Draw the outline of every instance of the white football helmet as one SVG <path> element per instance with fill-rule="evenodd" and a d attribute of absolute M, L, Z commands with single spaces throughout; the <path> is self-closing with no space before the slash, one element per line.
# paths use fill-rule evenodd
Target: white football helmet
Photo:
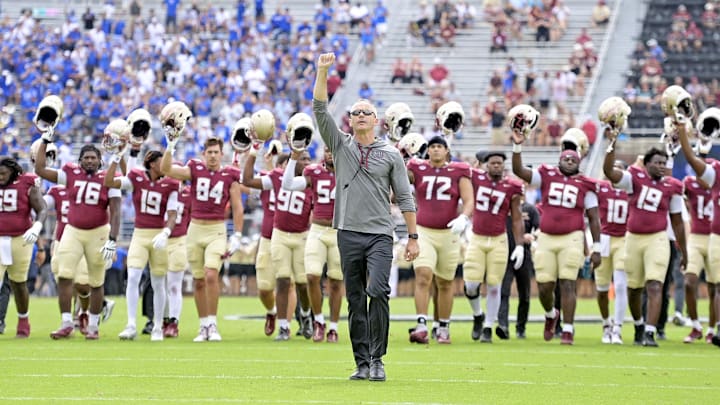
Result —
<path fill-rule="evenodd" d="M 465 116 L 463 108 L 458 102 L 451 101 L 441 105 L 436 114 L 436 121 L 438 126 L 444 135 L 450 135 L 460 131 L 464 123 Z"/>
<path fill-rule="evenodd" d="M 715 107 L 711 107 L 702 112 L 697 120 L 696 127 L 698 133 L 698 137 L 707 139 L 720 137 L 720 108 Z"/>
<path fill-rule="evenodd" d="M 696 155 L 705 155 L 709 154 L 713 146 L 713 144 L 712 140 L 708 138 L 709 139 L 698 139 L 695 144 L 693 148 L 694 151 Z"/>
<path fill-rule="evenodd" d="M 404 136 L 409 132 L 414 121 L 414 117 L 409 106 L 405 103 L 399 102 L 391 104 L 385 111 L 384 116 L 384 121 L 385 129 L 387 130 L 389 139 L 395 142 L 399 141 Z"/>
<path fill-rule="evenodd" d="M 101 144 L 102 149 L 108 153 L 117 153 L 123 150 L 129 142 L 131 131 L 131 129 L 126 120 L 120 119 L 116 119 L 112 121 L 105 127 Z"/>
<path fill-rule="evenodd" d="M 238 152 L 244 152 L 249 150 L 256 138 L 251 119 L 246 117 L 237 121 L 234 125 L 230 143 L 234 150 Z"/>
<path fill-rule="evenodd" d="M 152 119 L 150 114 L 147 110 L 140 108 L 131 112 L 127 119 L 128 124 L 131 129 L 131 135 L 129 141 L 133 146 L 139 146 L 143 144 L 148 137 L 152 126 Z"/>
<path fill-rule="evenodd" d="M 514 107 L 508 112 L 507 123 L 511 130 L 522 134 L 525 138 L 529 138 L 538 123 L 540 117 L 538 111 L 531 106 L 526 104 L 519 104 Z"/>
<path fill-rule="evenodd" d="M 676 156 L 679 152 L 681 148 L 677 126 L 676 126 L 674 118 L 669 116 L 664 118 L 663 123 L 664 130 L 660 138 L 660 142 L 665 144 L 666 150 L 669 156 Z M 693 130 L 691 120 L 681 121 L 681 125 L 685 126 L 686 133 L 687 133 L 689 137 Z"/>
<path fill-rule="evenodd" d="M 627 126 L 627 120 L 632 111 L 629 105 L 620 97 L 615 96 L 605 99 L 598 108 L 598 119 L 610 129 L 610 134 L 613 139 Z"/>
<path fill-rule="evenodd" d="M 48 167 L 53 166 L 57 157 L 57 146 L 53 143 L 47 143 L 46 146 L 46 153 L 45 151 L 46 158 L 46 166 Z M 30 159 L 33 164 L 36 159 L 39 148 L 43 141 L 42 139 L 38 139 L 32 143 L 30 150 Z"/>
<path fill-rule="evenodd" d="M 663 93 L 661 97 L 661 108 L 665 115 L 674 117 L 677 122 L 681 122 L 687 120 L 692 120 L 695 115 L 695 110 L 691 95 L 683 88 L 676 85 L 671 85 Z"/>
<path fill-rule="evenodd" d="M 33 122 L 37 128 L 42 133 L 52 132 L 62 118 L 64 107 L 62 99 L 55 95 L 48 95 L 39 104 L 33 119 Z"/>
<path fill-rule="evenodd" d="M 577 151 L 581 158 L 587 155 L 589 151 L 589 142 L 585 132 L 578 128 L 568 128 L 560 139 L 561 151 L 569 149 Z"/>
<path fill-rule="evenodd" d="M 407 160 L 414 156 L 423 158 L 425 156 L 427 148 L 427 142 L 424 136 L 418 133 L 409 133 L 400 139 L 397 145 L 397 147 L 405 160 Z"/>
<path fill-rule="evenodd" d="M 165 130 L 169 140 L 174 140 L 180 137 L 185 128 L 187 121 L 192 117 L 192 113 L 185 103 L 178 101 L 173 101 L 175 102 L 168 103 L 161 111 L 159 118 L 164 130 Z"/>
<path fill-rule="evenodd" d="M 290 119 L 287 124 L 286 136 L 289 145 L 292 150 L 298 152 L 305 150 L 311 143 L 314 131 L 314 127 L 312 119 L 310 116 L 304 113 L 295 113 Z"/>
<path fill-rule="evenodd" d="M 272 156 L 273 156 L 277 155 L 281 153 L 283 149 L 282 143 L 280 140 L 274 139 L 276 140 L 272 140 L 268 146 L 268 150 L 267 153 Z"/>
<path fill-rule="evenodd" d="M 262 109 L 252 114 L 251 119 L 253 126 L 255 130 L 255 134 L 260 141 L 264 142 L 274 137 L 275 131 L 275 118 L 273 114 L 269 111 L 265 109 Z"/>

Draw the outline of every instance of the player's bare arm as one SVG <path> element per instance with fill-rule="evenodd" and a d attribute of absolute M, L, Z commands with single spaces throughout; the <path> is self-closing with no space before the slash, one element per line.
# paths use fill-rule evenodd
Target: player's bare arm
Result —
<path fill-rule="evenodd" d="M 242 185 L 250 188 L 263 190 L 262 180 L 258 177 L 254 177 L 254 166 L 256 158 L 256 153 L 249 152 L 247 158 L 245 161 L 245 165 L 242 172 Z"/>
<path fill-rule="evenodd" d="M 615 156 L 614 147 L 608 147 L 603 163 L 603 171 L 606 177 L 614 184 L 619 183 L 623 176 L 623 171 L 619 169 L 614 167 L 615 161 Z"/>
<path fill-rule="evenodd" d="M 46 167 L 46 148 L 47 144 L 43 142 L 39 145 L 39 149 L 35 161 L 35 173 L 42 178 L 52 182 L 57 183 L 58 181 L 58 175 L 57 170 Z"/>
<path fill-rule="evenodd" d="M 512 133 L 513 150 L 512 157 L 512 169 L 514 174 L 527 183 L 530 183 L 532 179 L 532 170 L 524 166 L 522 162 L 521 151 L 521 146 L 525 140 L 525 136 L 520 133 L 514 130 Z"/>
<path fill-rule="evenodd" d="M 590 232 L 592 237 L 593 243 L 593 247 L 591 255 L 591 261 L 593 270 L 599 266 L 601 262 L 600 245 L 600 229 L 599 212 L 598 207 L 594 207 L 586 210 L 586 215 L 588 219 Z"/>
<path fill-rule="evenodd" d="M 686 239 L 685 224 L 682 218 L 682 213 L 671 213 L 670 216 L 671 225 L 675 234 L 676 238 L 676 242 L 682 254 L 680 265 L 682 271 L 684 272 L 687 266 L 687 260 L 688 256 Z"/>
<path fill-rule="evenodd" d="M 242 232 L 244 220 L 244 210 L 242 202 L 242 193 L 241 189 L 242 187 L 240 183 L 234 182 L 230 188 L 230 200 L 232 208 L 233 222 L 235 232 Z"/>
<path fill-rule="evenodd" d="M 191 180 L 191 172 L 190 167 L 186 166 L 181 166 L 173 164 L 173 158 L 171 150 L 167 149 L 163 155 L 161 163 L 161 171 L 163 175 L 177 179 L 182 181 Z"/>
<path fill-rule="evenodd" d="M 335 61 L 335 57 L 334 53 L 325 53 L 318 56 L 317 69 L 317 74 L 313 94 L 314 99 L 320 101 L 328 101 L 327 84 L 327 77 L 329 69 Z"/>
<path fill-rule="evenodd" d="M 29 196 L 29 200 L 31 207 L 36 214 L 35 222 L 40 222 L 38 223 L 44 224 L 46 220 L 47 216 L 47 206 L 38 186 L 34 186 L 30 188 Z"/>
<path fill-rule="evenodd" d="M 119 197 L 113 197 L 109 199 L 110 226 L 110 233 L 109 235 L 111 240 L 117 240 L 119 233 L 120 227 L 121 213 L 122 199 Z"/>

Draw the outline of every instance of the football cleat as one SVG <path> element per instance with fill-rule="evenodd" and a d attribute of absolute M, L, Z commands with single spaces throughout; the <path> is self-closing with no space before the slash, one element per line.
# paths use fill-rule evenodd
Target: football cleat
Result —
<path fill-rule="evenodd" d="M 601 341 L 604 344 L 611 344 L 612 342 L 612 334 L 611 329 L 613 328 L 609 325 L 604 325 L 603 327 L 603 331 Z"/>
<path fill-rule="evenodd" d="M 658 347 L 658 345 L 655 339 L 655 334 L 656 333 L 647 331 L 645 332 L 644 332 L 642 345 L 648 347 Z"/>
<path fill-rule="evenodd" d="M 544 334 L 543 336 L 545 341 L 549 341 L 553 338 L 555 333 L 555 329 L 559 321 L 560 317 L 560 312 L 556 309 L 554 309 L 556 315 L 552 318 L 545 318 L 544 330 Z"/>
<path fill-rule="evenodd" d="M 703 335 L 702 330 L 693 328 L 690 333 L 689 335 L 684 338 L 683 342 L 687 344 L 692 343 L 696 340 L 698 340 L 702 339 Z"/>
<path fill-rule="evenodd" d="M 314 331 L 312 317 L 313 316 L 309 315 L 305 317 L 301 317 L 301 333 L 306 339 L 310 339 L 313 335 L 313 329 Z"/>
<path fill-rule="evenodd" d="M 573 345 L 574 343 L 574 336 L 573 332 L 569 332 L 563 331 L 561 335 L 561 342 L 559 342 L 563 345 Z"/>
<path fill-rule="evenodd" d="M 178 337 L 179 333 L 178 327 L 178 323 L 177 319 L 173 318 L 171 318 L 168 322 L 163 329 L 163 331 L 164 337 L 173 338 L 174 338 Z"/>
<path fill-rule="evenodd" d="M 101 312 L 101 318 L 102 322 L 105 322 L 109 320 L 112 314 L 115 305 L 115 301 L 110 299 L 105 299 L 103 303 L 103 306 Z"/>
<path fill-rule="evenodd" d="M 199 330 L 198 334 L 193 340 L 193 342 L 204 342 L 208 340 L 208 327 L 206 326 L 201 326 Z"/>
<path fill-rule="evenodd" d="M 440 344 L 451 344 L 450 334 L 449 332 L 449 328 L 445 327 L 441 327 L 443 328 L 438 328 L 437 335 L 437 342 Z"/>
<path fill-rule="evenodd" d="M 275 330 L 276 314 L 266 314 L 265 321 L 264 332 L 266 336 L 271 336 L 274 332 Z"/>
<path fill-rule="evenodd" d="M 314 329 L 312 337 L 313 342 L 321 342 L 324 340 L 325 334 L 325 324 L 322 324 L 316 321 L 313 322 Z"/>
<path fill-rule="evenodd" d="M 18 322 L 16 332 L 16 338 L 28 338 L 30 335 L 31 326 L 30 325 L 29 320 L 26 316 L 26 318 L 18 318 Z"/>
<path fill-rule="evenodd" d="M 6 324 L 5 326 L 5 324 L 4 320 L 0 320 L 0 334 L 4 334 Z"/>
<path fill-rule="evenodd" d="M 207 340 L 210 341 L 220 341 L 222 340 L 221 335 L 220 335 L 216 324 L 215 323 L 211 323 L 207 328 Z"/>
<path fill-rule="evenodd" d="M 711 343 L 716 346 L 720 347 L 720 334 L 715 334 L 711 339 Z"/>
<path fill-rule="evenodd" d="M 78 317 L 78 324 L 80 333 L 84 335 L 88 334 L 87 333 L 89 322 L 89 317 L 87 313 L 80 313 Z"/>
<path fill-rule="evenodd" d="M 146 335 L 150 335 L 154 326 L 153 321 L 147 321 L 142 331 L 142 334 Z"/>
<path fill-rule="evenodd" d="M 99 338 L 99 330 L 96 328 L 89 328 L 85 336 L 85 339 L 88 340 L 98 340 Z"/>
<path fill-rule="evenodd" d="M 502 340 L 508 340 L 510 336 L 508 327 L 499 325 L 495 328 L 495 333 L 498 338 Z"/>
<path fill-rule="evenodd" d="M 74 326 L 71 324 L 63 324 L 60 328 L 52 332 L 51 331 L 50 337 L 55 340 L 63 339 L 71 337 L 74 331 Z"/>
<path fill-rule="evenodd" d="M 336 330 L 331 329 L 327 334 L 326 339 L 327 343 L 337 343 L 338 341 L 338 335 Z"/>
<path fill-rule="evenodd" d="M 127 325 L 124 330 L 120 332 L 118 336 L 120 340 L 134 340 L 137 336 L 137 331 L 135 326 L 133 325 Z"/>
<path fill-rule="evenodd" d="M 636 345 L 643 345 L 644 328 L 644 324 L 640 324 L 642 325 L 634 325 L 635 332 L 634 335 L 634 339 L 633 344 Z"/>
<path fill-rule="evenodd" d="M 431 329 L 431 339 L 433 340 L 437 340 L 438 332 L 438 328 L 437 326 L 433 326 Z"/>
<path fill-rule="evenodd" d="M 613 331 L 611 334 L 611 344 L 616 345 L 623 345 L 622 336 L 620 332 L 621 331 Z"/>
<path fill-rule="evenodd" d="M 474 340 L 479 340 L 482 332 L 482 329 L 485 318 L 485 314 L 484 313 L 482 314 L 473 316 L 473 325 L 471 337 Z"/>
<path fill-rule="evenodd" d="M 492 343 L 492 328 L 488 327 L 486 327 L 482 329 L 482 330 L 480 338 L 480 342 L 485 343 Z"/>
<path fill-rule="evenodd" d="M 164 337 L 164 333 L 162 328 L 158 326 L 159 327 L 154 327 L 151 333 L 151 337 L 150 340 L 153 341 L 163 341 Z"/>
<path fill-rule="evenodd" d="M 289 328 L 286 328 L 280 327 L 277 335 L 274 340 L 277 341 L 288 341 L 290 338 L 290 332 Z"/>
<path fill-rule="evenodd" d="M 710 331 L 706 334 L 705 339 L 705 340 L 707 344 L 711 344 L 713 343 L 713 339 L 715 335 L 714 334 L 712 331 Z"/>
<path fill-rule="evenodd" d="M 428 344 L 429 342 L 428 335 L 428 331 L 426 330 L 418 330 L 414 328 L 410 329 L 409 330 L 409 340 L 411 343 Z"/>

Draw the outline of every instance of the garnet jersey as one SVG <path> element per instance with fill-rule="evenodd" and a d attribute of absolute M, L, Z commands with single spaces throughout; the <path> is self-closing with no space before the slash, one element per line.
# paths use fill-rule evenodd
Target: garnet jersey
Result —
<path fill-rule="evenodd" d="M 80 166 L 74 163 L 67 163 L 61 169 L 64 179 L 70 205 L 68 213 L 68 224 L 80 229 L 93 229 L 108 224 L 108 207 L 110 198 L 121 197 L 120 189 L 111 189 L 104 186 L 105 170 L 89 174 Z M 63 183 L 59 179 L 59 184 Z"/>
<path fill-rule="evenodd" d="M 13 182 L 5 186 L 0 186 L 0 235 L 5 236 L 18 236 L 22 235 L 30 228 L 32 224 L 30 200 L 29 196 L 31 188 L 39 183 L 39 179 L 36 175 L 29 173 L 23 173 Z"/>
<path fill-rule="evenodd" d="M 703 180 L 712 172 L 713 172 L 711 187 L 712 195 L 712 199 L 714 203 L 713 210 L 713 218 L 711 226 L 711 232 L 715 234 L 720 234 L 720 177 L 719 179 L 720 171 L 720 161 L 714 160 L 708 162 L 708 166 L 703 174 Z M 707 181 L 709 185 L 711 182 Z M 711 168 L 713 170 L 707 170 Z"/>
<path fill-rule="evenodd" d="M 274 188 L 263 189 L 260 194 L 260 198 L 263 209 L 263 219 L 261 227 L 261 236 L 267 239 L 271 239 L 274 220 L 276 198 Z M 268 175 L 273 171 L 267 172 L 262 170 L 261 175 L 262 176 Z M 274 169 L 279 171 L 279 172 L 282 177 L 282 169 Z"/>
<path fill-rule="evenodd" d="M 619 237 L 624 236 L 626 232 L 629 209 L 628 204 L 628 196 L 626 191 L 618 188 L 613 188 L 611 183 L 606 180 L 600 180 L 597 185 L 598 206 L 601 226 L 601 233 L 612 236 Z"/>
<path fill-rule="evenodd" d="M 55 185 L 50 188 L 47 193 L 48 196 L 52 197 L 56 214 L 55 240 L 58 241 L 61 239 L 65 226 L 68 222 L 68 217 L 69 206 L 68 193 L 65 186 Z"/>
<path fill-rule="evenodd" d="M 190 219 L 192 195 L 191 187 L 189 185 L 181 188 L 178 194 L 177 214 L 176 219 L 176 224 L 169 238 L 174 238 L 186 235 Z"/>
<path fill-rule="evenodd" d="M 706 235 L 710 234 L 714 208 L 711 189 L 707 189 L 697 181 L 696 176 L 686 176 L 683 181 L 684 191 L 687 201 L 691 218 L 691 233 Z"/>
<path fill-rule="evenodd" d="M 545 233 L 555 235 L 561 235 L 584 230 L 584 220 L 585 210 L 597 207 L 597 197 L 595 193 L 596 185 L 594 180 L 580 174 L 568 177 L 561 173 L 559 168 L 547 165 L 542 165 L 537 169 L 533 171 L 532 185 L 540 188 L 541 192 L 542 213 L 540 221 L 540 230 Z"/>
<path fill-rule="evenodd" d="M 417 204 L 417 224 L 431 229 L 446 229 L 449 222 L 456 218 L 460 196 L 459 182 L 462 177 L 471 177 L 469 164 L 447 164 L 440 168 L 432 167 L 428 161 L 416 159 L 411 159 L 407 164 L 407 171 L 413 173 L 415 193 Z"/>
<path fill-rule="evenodd" d="M 622 187 L 628 191 L 629 209 L 628 231 L 637 234 L 647 234 L 665 231 L 668 226 L 668 214 L 682 212 L 682 183 L 678 180 L 667 176 L 658 181 L 652 179 L 645 170 L 632 166 L 623 174 L 623 178 L 616 186 Z"/>
<path fill-rule="evenodd" d="M 276 198 L 275 207 L 275 212 L 273 226 L 277 229 L 286 232 L 290 232 L 297 233 L 309 230 L 309 220 L 312 204 L 312 192 L 307 189 L 304 191 L 290 191 L 282 188 L 282 182 L 283 170 L 273 170 L 269 175 L 272 182 Z"/>
<path fill-rule="evenodd" d="M 473 169 L 471 178 L 475 195 L 474 210 L 472 221 L 472 232 L 478 235 L 489 236 L 497 236 L 507 232 L 506 220 L 511 208 L 511 202 L 515 195 L 524 195 L 524 186 L 518 181 L 505 177 L 495 183 L 485 170 Z"/>
<path fill-rule="evenodd" d="M 335 173 L 326 169 L 324 165 L 318 164 L 313 164 L 304 168 L 303 172 L 303 176 L 310 179 L 310 187 L 314 193 L 313 212 L 313 218 L 331 220 L 333 216 L 335 201 Z"/>
<path fill-rule="evenodd" d="M 191 218 L 203 220 L 212 220 L 223 221 L 225 218 L 225 208 L 230 198 L 230 189 L 232 184 L 240 181 L 240 170 L 232 166 L 226 166 L 217 171 L 213 171 L 209 170 L 203 161 L 196 159 L 190 159 L 187 164 L 191 172 L 191 184 L 193 200 L 192 205 Z"/>
<path fill-rule="evenodd" d="M 168 204 L 172 194 L 177 194 L 179 187 L 179 181 L 168 177 L 163 177 L 155 181 L 152 181 L 145 170 L 137 168 L 130 171 L 126 177 L 132 188 L 132 199 L 135 211 L 135 228 L 141 228 L 156 229 L 165 227 L 167 208 L 176 209 L 176 196 L 173 197 L 172 206 Z"/>

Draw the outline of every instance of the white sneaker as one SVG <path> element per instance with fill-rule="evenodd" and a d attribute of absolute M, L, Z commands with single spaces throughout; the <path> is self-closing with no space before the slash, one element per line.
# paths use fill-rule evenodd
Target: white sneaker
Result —
<path fill-rule="evenodd" d="M 623 343 L 622 338 L 620 332 L 613 332 L 611 335 L 611 343 L 614 345 L 622 345 Z"/>
<path fill-rule="evenodd" d="M 136 327 L 133 325 L 127 325 L 125 328 L 118 336 L 121 340 L 133 340 L 136 338 L 137 334 Z"/>
<path fill-rule="evenodd" d="M 213 323 L 214 324 L 210 324 L 207 328 L 208 341 L 221 341 L 222 339 L 217 329 L 217 325 Z"/>
<path fill-rule="evenodd" d="M 604 344 L 610 344 L 611 342 L 611 329 L 612 329 L 610 325 L 604 325 L 603 328 L 603 332 L 602 336 L 601 341 Z"/>
<path fill-rule="evenodd" d="M 156 327 L 154 327 L 151 332 L 151 341 L 163 341 L 164 337 L 162 328 Z"/>
<path fill-rule="evenodd" d="M 102 323 L 108 321 L 112 314 L 115 305 L 115 301 L 110 299 L 105 299 L 105 302 L 101 312 L 102 319 Z"/>
<path fill-rule="evenodd" d="M 193 342 L 203 342 L 208 340 L 208 327 L 204 326 L 201 326 L 198 335 L 194 338 Z"/>

